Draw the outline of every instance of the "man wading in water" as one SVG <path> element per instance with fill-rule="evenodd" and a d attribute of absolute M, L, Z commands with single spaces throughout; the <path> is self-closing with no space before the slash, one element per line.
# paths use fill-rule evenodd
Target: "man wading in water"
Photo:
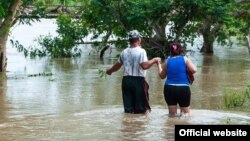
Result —
<path fill-rule="evenodd" d="M 151 110 L 149 102 L 148 93 L 149 86 L 145 79 L 146 75 L 146 70 L 150 68 L 153 64 L 158 64 L 161 60 L 161 58 L 157 57 L 150 60 L 149 61 L 145 50 L 141 46 L 141 37 L 138 31 L 137 30 L 133 30 L 129 32 L 129 40 L 128 38 L 129 43 L 129 47 L 128 47 L 122 51 L 118 60 L 111 68 L 107 69 L 106 74 L 110 75 L 114 72 L 119 70 L 124 65 L 124 69 L 122 83 L 122 92 L 124 108 L 125 113 L 128 113 L 141 114 L 150 112 Z"/>

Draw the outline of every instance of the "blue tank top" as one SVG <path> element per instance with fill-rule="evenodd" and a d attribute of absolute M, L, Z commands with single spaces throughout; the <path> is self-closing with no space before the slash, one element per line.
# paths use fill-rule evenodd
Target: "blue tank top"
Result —
<path fill-rule="evenodd" d="M 165 85 L 171 85 L 184 86 L 188 86 L 190 84 L 188 78 L 187 74 L 187 70 L 185 61 L 184 56 L 178 56 L 176 57 L 170 57 L 164 62 L 167 62 L 167 70 L 166 75 L 167 73 L 167 78 L 165 82 Z"/>

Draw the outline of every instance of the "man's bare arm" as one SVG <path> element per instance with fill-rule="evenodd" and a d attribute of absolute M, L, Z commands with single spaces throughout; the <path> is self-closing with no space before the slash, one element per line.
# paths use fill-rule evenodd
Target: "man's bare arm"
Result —
<path fill-rule="evenodd" d="M 141 66 L 144 70 L 149 69 L 152 65 L 161 61 L 161 58 L 157 57 L 154 58 L 146 62 L 142 62 L 144 63 L 140 64 Z"/>
<path fill-rule="evenodd" d="M 122 63 L 118 62 L 114 64 L 111 68 L 106 71 L 107 74 L 110 75 L 114 72 L 118 71 L 121 67 L 122 65 Z"/>

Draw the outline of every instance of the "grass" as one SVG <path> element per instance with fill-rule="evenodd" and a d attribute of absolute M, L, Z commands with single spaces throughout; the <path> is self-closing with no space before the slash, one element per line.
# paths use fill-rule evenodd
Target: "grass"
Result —
<path fill-rule="evenodd" d="M 226 109 L 233 110 L 247 111 L 250 112 L 249 105 L 250 107 L 250 86 L 247 86 L 246 88 L 242 90 L 238 90 L 230 89 L 225 90 L 224 95 L 224 106 Z"/>

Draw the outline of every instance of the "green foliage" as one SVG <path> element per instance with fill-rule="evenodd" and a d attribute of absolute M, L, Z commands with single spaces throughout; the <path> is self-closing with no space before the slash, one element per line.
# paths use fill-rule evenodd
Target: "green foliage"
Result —
<path fill-rule="evenodd" d="M 0 6 L 1 4 L 0 9 L 0 19 L 2 19 L 3 18 L 5 14 L 4 7 L 2 6 L 2 2 L 0 2 Z"/>
<path fill-rule="evenodd" d="M 37 0 L 38 2 L 43 3 L 44 3 L 44 5 L 48 4 L 53 5 L 57 5 L 72 6 L 79 5 L 80 1 L 81 1 L 83 0 L 78 1 L 80 0 Z"/>
<path fill-rule="evenodd" d="M 239 2 L 231 6 L 231 9 L 233 9 L 234 13 L 232 13 L 234 16 L 235 17 L 234 24 L 230 25 L 236 29 L 235 31 L 237 38 L 243 40 L 247 39 L 245 37 L 250 34 L 250 10 L 249 12 L 250 6 L 250 1 L 244 0 L 246 1 Z"/>
<path fill-rule="evenodd" d="M 94 39 L 102 37 L 99 35 L 110 33 L 110 32 L 117 37 L 122 40 L 127 38 L 126 32 L 132 29 L 136 29 L 140 31 L 144 38 L 154 38 L 155 45 L 151 42 L 145 42 L 147 51 L 152 55 L 167 56 L 168 50 L 164 48 L 174 40 L 179 41 L 185 46 L 189 43 L 193 44 L 195 39 L 201 35 L 206 37 L 205 42 L 209 42 L 210 45 L 216 40 L 222 44 L 226 44 L 229 37 L 236 34 L 235 30 L 230 30 L 236 21 L 233 14 L 235 10 L 230 7 L 234 7 L 235 2 L 232 0 L 208 0 L 204 1 L 196 0 L 172 0 L 174 1 L 167 0 L 163 1 L 143 0 L 145 1 L 139 0 L 113 1 L 109 0 L 105 1 L 101 0 L 95 0 L 93 1 L 85 1 L 82 12 L 81 18 L 85 20 L 85 26 L 89 28 L 89 33 L 94 33 L 93 37 Z M 170 26 L 169 31 L 165 32 L 165 26 Z"/>
<path fill-rule="evenodd" d="M 106 70 L 102 69 L 98 69 L 98 74 L 100 78 L 105 79 L 107 77 Z"/>
<path fill-rule="evenodd" d="M 42 36 L 38 39 L 39 43 L 42 47 L 42 49 L 36 49 L 32 51 L 31 52 L 31 56 L 33 56 L 33 57 L 37 55 L 41 57 L 44 56 L 48 55 L 54 58 L 63 57 L 67 57 L 78 56 L 81 54 L 81 50 L 76 47 L 75 46 L 74 40 L 70 37 L 65 36 L 65 37 L 62 38 L 58 37 L 53 37 L 49 35 L 47 36 Z"/>
<path fill-rule="evenodd" d="M 122 40 L 118 38 L 116 41 L 115 43 L 114 41 L 114 45 L 118 48 L 126 48 L 128 44 L 127 41 L 123 40 Z"/>
<path fill-rule="evenodd" d="M 224 99 L 225 104 L 226 108 L 232 108 L 236 107 L 241 106 L 244 104 L 246 97 L 241 91 L 231 90 L 229 90 L 225 92 Z"/>
<path fill-rule="evenodd" d="M 0 21 L 8 14 L 9 10 L 8 8 L 11 4 L 12 2 L 13 4 L 13 0 L 8 1 L 6 0 L 1 1 L 3 0 L 1 0 L 0 3 Z"/>
<path fill-rule="evenodd" d="M 40 21 L 41 16 L 42 17 L 45 17 L 46 15 L 45 8 L 46 10 L 46 3 L 44 1 L 36 0 L 22 0 L 22 11 L 14 18 L 16 18 L 16 22 L 19 22 L 19 24 L 26 24 L 30 25 L 33 23 L 31 22 Z M 27 12 L 30 11 L 31 8 L 32 10 L 32 12 Z"/>
<path fill-rule="evenodd" d="M 244 93 L 248 99 L 249 97 L 250 99 L 250 85 L 248 85 L 244 92 Z"/>
<path fill-rule="evenodd" d="M 72 57 L 80 56 L 81 54 L 81 49 L 79 49 L 76 43 L 77 41 L 81 41 L 82 38 L 87 35 L 87 31 L 83 26 L 79 26 L 81 25 L 81 21 L 77 19 L 73 19 L 70 17 L 66 15 L 59 15 L 57 19 L 58 28 L 57 31 L 60 35 L 56 37 L 52 37 L 51 35 L 41 36 L 38 38 L 38 42 L 41 47 L 40 49 L 36 48 L 30 50 L 30 55 L 31 57 L 40 56 L 38 57 L 46 56 L 50 56 L 54 58 L 63 57 Z"/>
<path fill-rule="evenodd" d="M 63 57 L 73 57 L 80 56 L 81 54 L 81 49 L 79 49 L 76 43 L 76 41 L 81 39 L 81 38 L 85 32 L 77 27 L 76 26 L 77 23 L 70 20 L 72 19 L 65 18 L 61 18 L 59 15 L 58 23 L 58 27 L 59 27 L 57 31 L 61 34 L 58 35 L 60 36 L 54 37 L 50 35 L 40 36 L 37 40 L 40 47 L 32 47 L 26 48 L 17 41 L 15 43 L 12 39 L 11 42 L 12 46 L 16 47 L 19 52 L 23 52 L 25 56 L 26 57 L 30 56 L 28 57 L 34 58 L 37 56 L 39 57 L 50 56 L 54 58 Z M 64 19 L 67 23 L 65 24 Z"/>
<path fill-rule="evenodd" d="M 227 89 L 224 94 L 224 104 L 226 108 L 232 108 L 243 107 L 245 103 L 246 104 L 250 102 L 250 87 L 249 85 L 246 89 L 242 90 L 237 90 Z"/>
<path fill-rule="evenodd" d="M 69 37 L 76 41 L 81 41 L 82 39 L 83 38 L 88 35 L 88 31 L 87 31 L 86 27 L 83 26 L 83 21 L 80 20 L 82 19 L 74 19 L 68 15 L 64 15 L 62 14 L 58 16 L 57 21 L 58 28 L 57 30 L 58 34 L 64 38 L 65 36 Z"/>
<path fill-rule="evenodd" d="M 57 19 L 58 27 L 57 31 L 59 35 L 56 37 L 47 36 L 41 37 L 39 42 L 42 47 L 41 49 L 33 48 L 29 55 L 34 56 L 40 56 L 49 55 L 53 57 L 70 57 L 80 53 L 72 53 L 71 51 L 78 50 L 75 42 L 81 42 L 84 37 L 91 34 L 92 35 L 92 40 L 101 39 L 102 43 L 97 45 L 97 50 L 107 45 L 109 39 L 113 37 L 118 41 L 113 43 L 119 48 L 125 48 L 127 45 L 127 33 L 129 30 L 136 29 L 140 31 L 144 39 L 154 39 L 149 41 L 146 41 L 144 46 L 149 55 L 165 57 L 168 55 L 168 50 L 166 47 L 173 41 L 179 40 L 185 47 L 189 43 L 194 44 L 194 39 L 201 35 L 200 33 L 207 38 L 206 42 L 213 42 L 216 40 L 220 43 L 225 44 L 227 40 L 230 36 L 241 35 L 241 37 L 250 33 L 249 24 L 250 20 L 249 13 L 249 2 L 241 3 L 237 3 L 233 0 L 208 0 L 204 1 L 198 0 L 166 0 L 162 1 L 148 0 L 128 0 L 124 1 L 104 0 L 86 0 L 82 1 L 76 0 L 25 0 L 23 6 L 26 6 L 31 4 L 36 5 L 36 10 L 32 14 L 35 16 L 30 19 L 26 17 L 20 18 L 20 22 L 27 23 L 33 18 L 39 19 L 45 12 L 46 7 L 50 4 L 69 6 L 81 5 L 81 9 L 74 15 L 59 15 Z M 8 7 L 13 0 L 9 1 L 0 1 L 0 19 L 8 14 Z M 239 13 L 243 10 L 246 14 L 236 17 L 235 13 Z M 167 25 L 169 27 L 169 31 L 164 32 Z M 81 17 L 76 19 L 72 17 Z"/>
<path fill-rule="evenodd" d="M 13 48 L 14 46 L 16 48 L 18 52 L 23 52 L 25 57 L 29 56 L 28 55 L 28 51 L 29 53 L 28 49 L 26 49 L 23 45 L 18 42 L 20 41 L 15 41 L 11 39 L 10 42 Z"/>
<path fill-rule="evenodd" d="M 95 1 L 90 1 L 85 3 L 83 6 L 82 10 L 82 14 L 81 16 L 84 22 L 84 26 L 85 26 L 89 29 L 89 33 L 92 33 L 93 35 L 93 39 L 102 38 L 101 34 L 103 33 L 104 35 L 109 32 L 112 31 L 112 34 L 117 35 L 115 34 L 123 35 L 123 37 L 126 36 L 126 32 L 124 29 L 124 28 L 117 19 L 118 14 L 116 10 L 117 10 L 117 3 L 118 5 L 119 1 L 114 1 L 106 0 L 108 1 L 97 0 L 93 0 Z"/>

